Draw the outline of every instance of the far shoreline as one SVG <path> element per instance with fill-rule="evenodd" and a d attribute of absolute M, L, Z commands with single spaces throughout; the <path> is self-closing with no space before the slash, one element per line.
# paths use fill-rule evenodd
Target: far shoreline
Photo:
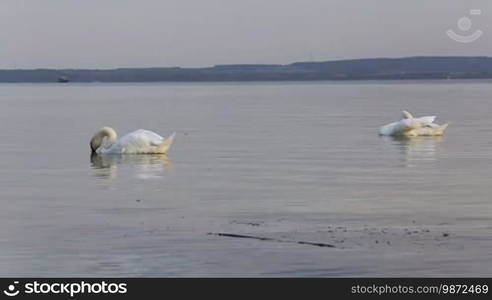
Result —
<path fill-rule="evenodd" d="M 254 64 L 218 65 L 210 67 L 196 68 L 167 67 L 163 68 L 130 68 L 96 69 L 18 69 L 0 70 L 0 82 L 9 83 L 43 83 L 55 82 L 62 84 L 73 82 L 118 82 L 122 83 L 137 82 L 244 82 L 327 81 L 342 82 L 347 81 L 400 80 L 463 80 L 492 79 L 492 57 L 458 57 L 436 56 L 434 57 L 377 58 L 318 62 L 300 62 L 284 65 Z"/>

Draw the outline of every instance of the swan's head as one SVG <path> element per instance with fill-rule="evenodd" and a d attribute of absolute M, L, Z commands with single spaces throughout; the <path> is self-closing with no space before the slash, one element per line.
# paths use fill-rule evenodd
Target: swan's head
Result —
<path fill-rule="evenodd" d="M 407 111 L 404 110 L 402 113 L 403 119 L 412 119 L 414 118 L 412 114 Z"/>
<path fill-rule="evenodd" d="M 91 152 L 96 153 L 98 149 L 102 147 L 104 148 L 108 148 L 116 141 L 117 137 L 115 130 L 110 127 L 103 127 L 91 138 L 90 143 Z"/>

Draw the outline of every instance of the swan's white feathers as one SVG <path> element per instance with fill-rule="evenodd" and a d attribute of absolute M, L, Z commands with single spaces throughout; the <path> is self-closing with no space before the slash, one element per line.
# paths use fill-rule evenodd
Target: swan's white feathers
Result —
<path fill-rule="evenodd" d="M 102 143 L 98 149 L 97 147 L 96 153 L 108 153 L 131 154 L 149 154 L 166 153 L 170 147 L 174 138 L 174 134 L 168 139 L 166 139 L 154 132 L 148 130 L 140 129 L 122 136 L 119 140 L 113 140 L 106 145 Z M 99 132 L 96 136 L 100 136 Z"/>
<path fill-rule="evenodd" d="M 409 112 L 403 110 L 403 119 L 397 122 L 394 122 L 381 127 L 379 131 L 379 135 L 394 136 L 436 136 L 443 135 L 445 131 L 449 124 L 441 125 L 443 126 L 434 123 L 436 116 L 427 116 L 416 118 L 412 116 Z"/>
<path fill-rule="evenodd" d="M 161 136 L 151 131 L 140 129 L 133 132 L 129 133 L 122 137 L 119 141 L 122 147 L 130 151 L 134 149 L 141 149 L 158 146 L 163 142 L 164 138 Z"/>
<path fill-rule="evenodd" d="M 421 123 L 422 127 L 423 126 L 432 124 L 435 120 L 436 118 L 436 116 L 423 116 L 425 117 L 416 118 L 412 119 L 415 121 Z"/>

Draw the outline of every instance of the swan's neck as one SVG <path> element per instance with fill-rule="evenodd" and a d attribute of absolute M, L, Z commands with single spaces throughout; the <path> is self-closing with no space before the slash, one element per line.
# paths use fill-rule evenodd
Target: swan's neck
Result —
<path fill-rule="evenodd" d="M 104 127 L 101 131 L 104 137 L 102 146 L 107 149 L 108 148 L 109 148 L 116 142 L 117 138 L 117 134 L 114 129 L 113 129 L 109 127 Z"/>
<path fill-rule="evenodd" d="M 406 119 L 412 119 L 414 118 L 412 114 L 411 114 L 407 111 L 403 111 L 402 114 L 403 114 L 403 118 Z"/>
<path fill-rule="evenodd" d="M 103 150 L 109 149 L 115 143 L 117 139 L 117 134 L 114 129 L 113 129 L 109 127 L 103 127 L 97 132 L 91 140 L 91 148 L 93 152 L 99 152 Z"/>

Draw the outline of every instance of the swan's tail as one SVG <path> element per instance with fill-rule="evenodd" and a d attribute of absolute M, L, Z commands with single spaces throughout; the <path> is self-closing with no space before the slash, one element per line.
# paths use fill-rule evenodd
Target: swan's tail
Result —
<path fill-rule="evenodd" d="M 443 135 L 445 131 L 449 125 L 449 123 L 445 123 L 447 124 L 442 125 L 438 128 L 437 129 L 435 132 L 436 132 L 435 135 Z"/>
<path fill-rule="evenodd" d="M 159 147 L 159 153 L 167 153 L 167 152 L 171 146 L 174 140 L 176 133 L 174 132 L 166 139 L 165 139 Z"/>

